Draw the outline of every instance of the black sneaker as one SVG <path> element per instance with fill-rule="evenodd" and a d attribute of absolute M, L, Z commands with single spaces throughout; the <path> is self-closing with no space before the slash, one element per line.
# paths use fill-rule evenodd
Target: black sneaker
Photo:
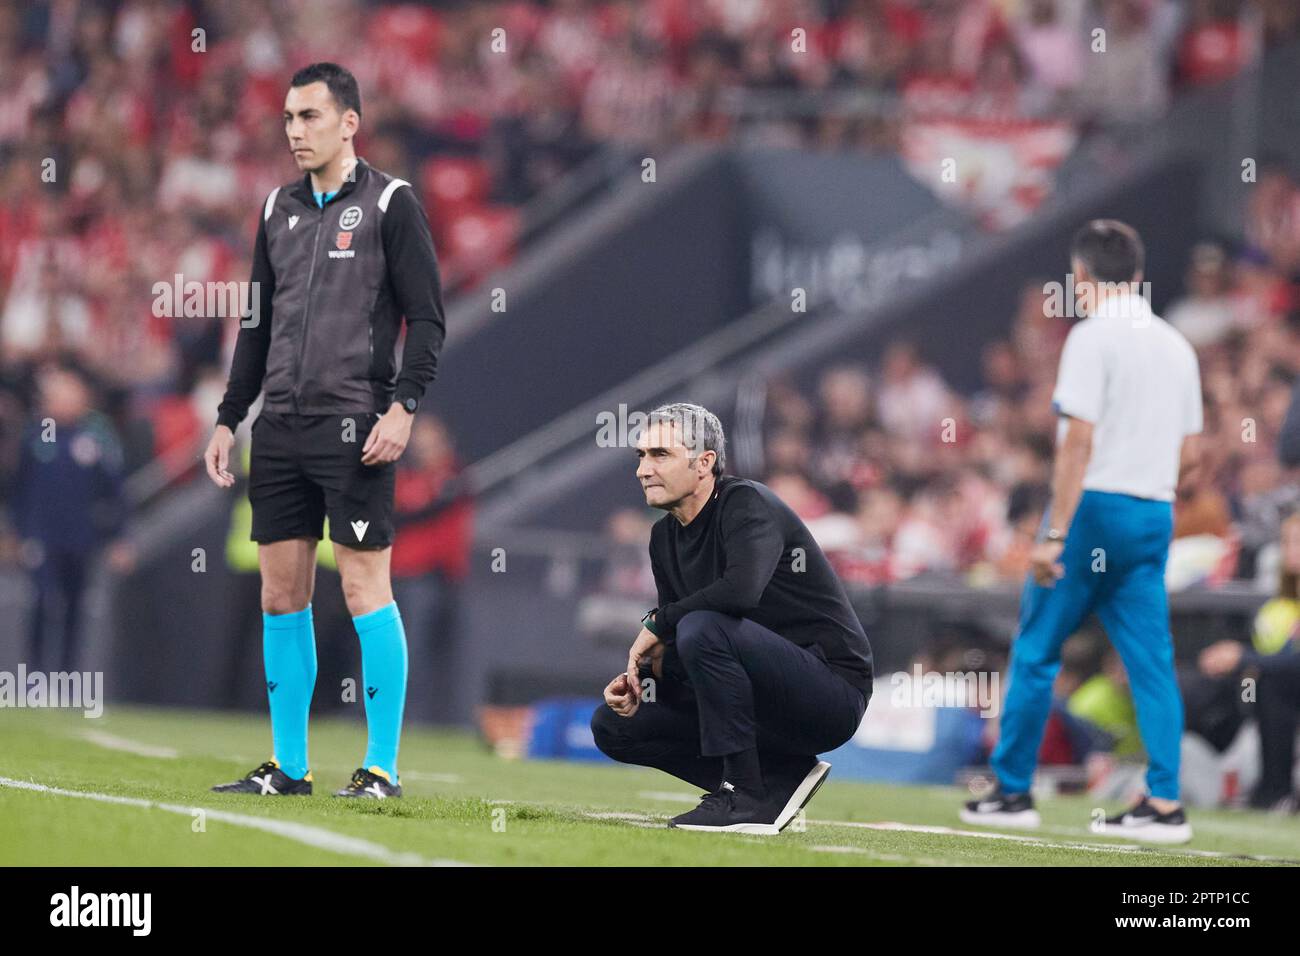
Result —
<path fill-rule="evenodd" d="M 669 828 L 711 832 L 733 832 L 764 835 L 776 835 L 780 829 L 774 823 L 777 812 L 770 799 L 760 799 L 746 792 L 737 790 L 729 783 L 724 782 L 718 790 L 705 795 L 695 809 L 672 818 L 668 824 Z"/>
<path fill-rule="evenodd" d="M 783 830 L 810 801 L 828 776 L 831 766 L 828 762 L 818 760 L 811 756 L 807 762 L 766 778 L 768 783 L 768 801 L 775 809 L 774 823 L 778 831 Z"/>
<path fill-rule="evenodd" d="M 1271 803 L 1265 808 L 1269 814 L 1281 816 L 1295 815 L 1300 812 L 1300 798 L 1295 794 L 1288 794 L 1277 799 Z"/>
<path fill-rule="evenodd" d="M 402 793 L 400 781 L 396 784 L 390 782 L 386 773 L 378 767 L 369 768 L 357 768 L 347 786 L 335 792 L 334 796 L 341 797 L 384 799 L 391 797 L 401 797 Z"/>
<path fill-rule="evenodd" d="M 1257 793 L 1252 795 L 1248 802 L 1249 808 L 1264 811 L 1272 815 L 1285 816 L 1300 813 L 1300 796 L 1295 793 L 1290 793 L 1271 796 Z"/>
<path fill-rule="evenodd" d="M 260 765 L 241 779 L 230 783 L 213 786 L 211 791 L 221 793 L 247 793 L 262 796 L 310 796 L 312 792 L 312 776 L 309 771 L 303 779 L 293 779 L 283 772 L 275 760 L 270 760 Z"/>
<path fill-rule="evenodd" d="M 1106 818 L 1103 825 L 1097 832 L 1104 835 L 1121 836 L 1143 842 L 1170 844 L 1186 843 L 1193 837 L 1192 829 L 1181 806 L 1170 812 L 1160 814 L 1145 795 L 1136 805 L 1120 814 Z"/>
<path fill-rule="evenodd" d="M 984 797 L 966 802 L 960 812 L 960 819 L 967 824 L 1021 828 L 1028 829 L 1037 828 L 1042 822 L 1031 797 L 1028 793 L 1011 795 L 1003 793 L 999 786 Z"/>

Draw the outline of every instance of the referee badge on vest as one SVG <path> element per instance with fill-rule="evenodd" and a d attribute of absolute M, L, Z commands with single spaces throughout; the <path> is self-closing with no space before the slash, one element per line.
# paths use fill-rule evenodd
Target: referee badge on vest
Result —
<path fill-rule="evenodd" d="M 342 231 L 337 234 L 336 241 L 336 247 L 340 250 L 345 250 L 349 248 L 351 243 L 353 233 L 350 231 Z"/>
<path fill-rule="evenodd" d="M 339 228 L 345 230 L 354 230 L 363 218 L 363 211 L 361 207 L 357 205 L 346 207 L 340 215 L 338 222 Z"/>

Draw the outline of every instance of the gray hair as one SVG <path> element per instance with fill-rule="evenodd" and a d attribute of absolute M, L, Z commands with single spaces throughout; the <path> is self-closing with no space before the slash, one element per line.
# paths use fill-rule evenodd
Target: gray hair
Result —
<path fill-rule="evenodd" d="M 691 452 L 691 461 L 706 451 L 713 451 L 717 455 L 711 471 L 715 477 L 722 475 L 725 467 L 725 436 L 721 422 L 716 415 L 699 405 L 688 403 L 669 403 L 655 408 L 647 414 L 647 424 L 661 423 L 677 425 L 684 444 Z"/>

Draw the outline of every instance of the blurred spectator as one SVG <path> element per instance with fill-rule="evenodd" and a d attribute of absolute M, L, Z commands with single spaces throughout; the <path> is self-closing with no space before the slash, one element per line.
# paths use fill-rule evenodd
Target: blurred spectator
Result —
<path fill-rule="evenodd" d="M 1243 3 L 1239 0 L 1192 0 L 1190 21 L 1178 46 L 1178 74 L 1185 82 L 1191 84 L 1211 83 L 1231 77 L 1253 60 L 1255 53 L 1249 28 L 1242 23 Z"/>
<path fill-rule="evenodd" d="M 1104 50 L 1094 50 L 1089 55 L 1103 62 L 1088 70 L 1084 90 L 1084 100 L 1091 112 L 1101 120 L 1112 123 L 1137 125 L 1152 119 L 1166 108 L 1170 93 L 1169 82 L 1172 54 L 1170 46 L 1175 38 L 1169 28 L 1171 17 L 1176 15 L 1176 6 L 1168 0 L 1102 0 L 1100 27 L 1103 31 Z"/>
<path fill-rule="evenodd" d="M 469 572 L 473 505 L 460 480 L 460 468 L 446 425 L 425 411 L 415 418 L 408 447 L 397 465 L 394 519 L 396 530 L 391 559 L 394 595 L 403 610 L 409 642 L 412 672 L 410 705 L 412 716 L 424 719 L 449 720 L 454 689 L 450 682 L 457 645 L 457 615 L 459 587 Z"/>
<path fill-rule="evenodd" d="M 17 274 L 0 323 L 3 333 L 2 344 L 9 361 L 19 361 L 51 356 L 63 351 L 84 345 L 88 340 L 90 328 L 90 314 L 86 300 L 67 282 L 52 249 L 44 249 L 39 260 L 31 262 L 32 274 Z"/>
<path fill-rule="evenodd" d="M 845 510 L 851 507 L 853 485 L 861 458 L 860 440 L 863 432 L 875 421 L 870 380 L 864 370 L 855 366 L 835 366 L 823 373 L 819 382 L 820 414 L 816 419 L 814 447 L 809 466 L 801 469 L 822 486 L 835 505 Z M 796 421 L 786 425 L 783 433 L 795 432 Z M 794 404 L 787 399 L 787 406 Z"/>
<path fill-rule="evenodd" d="M 1235 512 L 1241 551 L 1238 575 L 1243 578 L 1268 579 L 1267 587 L 1271 587 L 1277 568 L 1280 548 L 1276 545 L 1283 530 L 1282 517 L 1300 503 L 1300 488 L 1292 482 L 1284 481 L 1281 468 L 1271 455 L 1254 455 L 1243 463 L 1238 473 L 1238 490 Z"/>
<path fill-rule="evenodd" d="M 1218 244 L 1200 243 L 1193 249 L 1191 263 L 1186 276 L 1187 294 L 1173 303 L 1167 311 L 1165 319 L 1183 334 L 1193 346 L 1198 348 L 1218 343 L 1232 330 L 1237 319 L 1230 267 L 1225 251 Z"/>
<path fill-rule="evenodd" d="M 878 404 L 881 423 L 892 436 L 931 446 L 941 440 L 942 419 L 956 416 L 957 403 L 940 377 L 933 369 L 921 363 L 914 346 L 908 342 L 897 342 L 890 346 L 883 359 Z"/>
<path fill-rule="evenodd" d="M 1143 750 L 1135 710 L 1130 692 L 1126 673 L 1118 654 L 1108 646 L 1103 653 L 1100 670 L 1084 681 L 1068 697 L 1067 709 L 1072 716 L 1101 731 L 1106 740 L 1105 749 L 1122 758 L 1140 756 Z"/>
<path fill-rule="evenodd" d="M 130 568 L 134 559 L 131 547 L 121 539 L 126 513 L 123 485 L 123 459 L 117 437 L 107 419 L 94 408 L 92 387 L 85 374 L 69 359 L 43 365 L 38 375 L 39 417 L 29 422 L 24 434 L 11 503 L 13 529 L 20 541 L 20 557 L 33 585 L 34 603 L 29 628 L 29 664 L 33 670 L 75 670 L 78 660 L 82 600 L 92 565 L 106 546 L 110 566 L 121 572 Z M 57 636 L 58 656 L 56 660 L 49 638 Z"/>
<path fill-rule="evenodd" d="M 1030 0 L 1021 6 L 1021 17 L 1013 24 L 1012 34 L 1026 66 L 1030 94 L 1038 113 L 1066 107 L 1082 82 L 1084 73 L 1083 64 L 1086 49 L 1080 23 L 1083 6 L 1082 0 Z"/>
<path fill-rule="evenodd" d="M 827 551 L 828 558 L 839 575 L 848 583 L 870 586 L 887 584 L 898 580 L 893 554 L 895 539 L 904 517 L 906 505 L 903 495 L 895 488 L 887 484 L 881 484 L 863 492 L 855 517 L 858 533 L 855 540 Z"/>
<path fill-rule="evenodd" d="M 1251 247 L 1261 253 L 1286 277 L 1292 277 L 1300 267 L 1300 191 L 1290 170 L 1284 161 L 1276 157 L 1265 157 L 1258 166 L 1256 183 L 1247 203 L 1246 238 Z"/>
<path fill-rule="evenodd" d="M 633 596 L 646 599 L 652 605 L 658 598 L 647 543 L 653 521 L 647 509 L 629 509 L 617 510 L 609 519 L 607 525 L 607 537 L 612 546 L 601 579 L 600 590 L 606 594 Z"/>
<path fill-rule="evenodd" d="M 1043 517 L 1050 500 L 1050 486 L 1044 483 L 1022 483 L 1013 487 L 1007 504 L 1007 519 L 1011 529 L 1006 545 L 997 557 L 995 568 L 997 580 L 1006 581 L 1023 580 L 1029 571 L 1029 556 L 1043 521 Z"/>
<path fill-rule="evenodd" d="M 1254 714 L 1258 721 L 1260 737 L 1261 777 L 1250 799 L 1251 806 L 1295 813 L 1300 806 L 1293 780 L 1297 718 L 1300 714 L 1300 656 L 1296 636 L 1300 612 L 1300 513 L 1288 517 L 1282 527 L 1282 565 L 1277 594 L 1257 612 L 1250 645 L 1231 639 L 1220 641 L 1201 651 L 1199 667 L 1206 676 L 1221 678 L 1236 684 L 1247 676 L 1256 678 Z"/>

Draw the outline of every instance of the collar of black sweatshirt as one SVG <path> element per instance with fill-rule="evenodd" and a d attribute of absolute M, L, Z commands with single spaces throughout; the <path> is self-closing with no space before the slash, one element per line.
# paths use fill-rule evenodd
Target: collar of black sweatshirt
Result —
<path fill-rule="evenodd" d="M 341 201 L 356 189 L 361 182 L 370 174 L 370 167 L 364 159 L 358 157 L 356 165 L 353 170 L 353 175 L 345 179 L 339 190 L 330 199 L 325 202 L 325 206 Z M 312 187 L 310 171 L 290 191 L 290 195 L 314 209 L 324 207 L 317 207 Z"/>

